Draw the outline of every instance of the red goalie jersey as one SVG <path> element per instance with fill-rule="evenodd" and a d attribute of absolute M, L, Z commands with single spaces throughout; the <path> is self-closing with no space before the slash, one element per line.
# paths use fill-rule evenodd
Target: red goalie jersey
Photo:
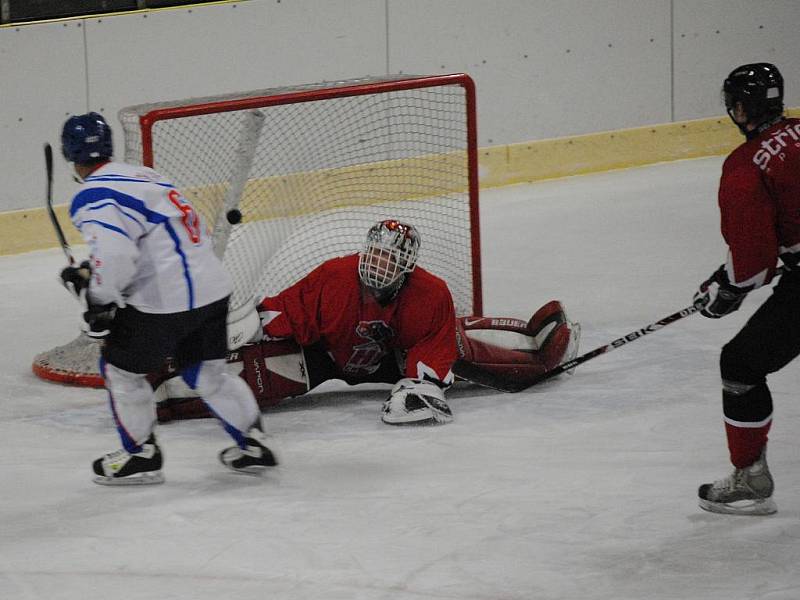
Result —
<path fill-rule="evenodd" d="M 357 254 L 328 260 L 299 281 L 276 296 L 265 298 L 258 307 L 265 336 L 269 338 L 292 338 L 301 346 L 321 345 L 334 362 L 344 379 L 350 382 L 369 381 L 387 357 L 394 358 L 395 351 L 405 352 L 405 377 L 436 380 L 447 386 L 453 381 L 451 369 L 456 358 L 455 312 L 451 295 L 444 281 L 419 267 L 407 275 L 407 279 L 395 297 L 381 304 L 365 290 L 359 279 Z"/>

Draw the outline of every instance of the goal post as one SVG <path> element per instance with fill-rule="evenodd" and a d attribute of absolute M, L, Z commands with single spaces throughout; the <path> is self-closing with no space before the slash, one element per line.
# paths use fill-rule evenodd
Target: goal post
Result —
<path fill-rule="evenodd" d="M 482 315 L 482 300 L 475 86 L 468 74 L 450 75 L 369 77 L 133 106 L 120 110 L 119 117 L 124 129 L 126 162 L 152 167 L 173 181 L 214 229 L 215 247 L 234 283 L 230 312 L 243 315 L 263 296 L 276 294 L 304 276 L 324 260 L 359 251 L 370 225 L 390 217 L 414 224 L 422 236 L 419 264 L 444 280 L 451 290 L 458 315 Z M 241 221 L 224 218 L 234 207 Z"/>

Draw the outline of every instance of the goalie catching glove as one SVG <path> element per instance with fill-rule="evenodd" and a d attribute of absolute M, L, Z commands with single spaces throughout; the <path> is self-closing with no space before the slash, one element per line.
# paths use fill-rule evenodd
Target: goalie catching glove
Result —
<path fill-rule="evenodd" d="M 116 313 L 116 304 L 112 303 L 103 305 L 94 303 L 89 299 L 88 290 L 92 275 L 91 263 L 85 259 L 78 267 L 70 266 L 63 269 L 60 275 L 64 287 L 82 303 L 86 305 L 87 309 L 83 314 L 83 318 L 87 325 L 85 331 L 88 336 L 97 339 L 106 338 L 110 332 L 110 327 Z"/>
<path fill-rule="evenodd" d="M 388 398 L 383 405 L 382 416 L 382 422 L 392 425 L 415 424 L 447 423 L 453 420 L 452 413 L 445 400 L 443 389 L 434 383 L 426 380 L 403 378 L 394 385 Z"/>

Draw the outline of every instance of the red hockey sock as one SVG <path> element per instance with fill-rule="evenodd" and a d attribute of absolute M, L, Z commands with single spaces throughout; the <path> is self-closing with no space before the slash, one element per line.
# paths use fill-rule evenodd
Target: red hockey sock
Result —
<path fill-rule="evenodd" d="M 765 425 L 754 427 L 739 427 L 726 422 L 725 426 L 731 462 L 737 468 L 744 468 L 753 464 L 759 457 L 767 442 L 771 421 L 770 419 Z"/>

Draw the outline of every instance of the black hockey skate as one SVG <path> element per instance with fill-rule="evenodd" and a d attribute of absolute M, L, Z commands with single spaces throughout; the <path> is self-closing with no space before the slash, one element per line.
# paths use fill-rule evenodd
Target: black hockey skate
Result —
<path fill-rule="evenodd" d="M 253 475 L 259 474 L 267 468 L 278 464 L 274 455 L 265 444 L 266 439 L 259 418 L 254 425 L 250 428 L 245 437 L 245 448 L 235 446 L 227 448 L 220 452 L 219 459 L 224 465 L 235 472 Z"/>
<path fill-rule="evenodd" d="M 777 508 L 772 496 L 774 489 L 774 482 L 767 466 L 765 449 L 757 461 L 748 467 L 740 469 L 735 469 L 731 475 L 712 484 L 707 483 L 700 486 L 698 492 L 700 508 L 710 512 L 739 515 L 768 515 L 776 512 Z"/>
<path fill-rule="evenodd" d="M 141 452 L 131 453 L 123 449 L 107 454 L 93 462 L 93 470 L 95 474 L 94 482 L 101 485 L 143 485 L 164 483 L 164 478 L 161 470 L 163 463 L 162 453 L 152 433 L 141 447 Z"/>

